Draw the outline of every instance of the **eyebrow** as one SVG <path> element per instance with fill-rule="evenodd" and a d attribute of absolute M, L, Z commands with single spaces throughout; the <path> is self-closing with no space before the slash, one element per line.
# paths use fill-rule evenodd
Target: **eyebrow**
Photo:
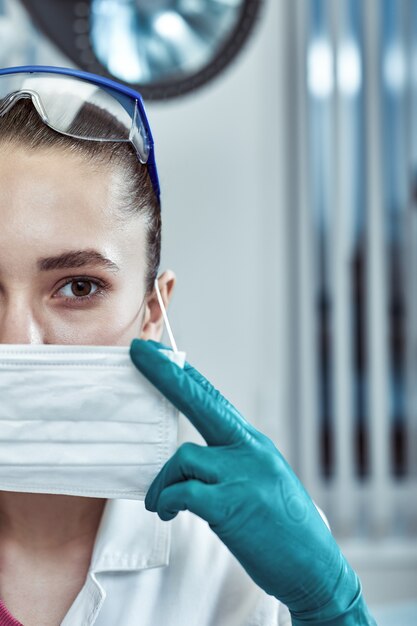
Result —
<path fill-rule="evenodd" d="M 54 256 L 46 257 L 38 259 L 37 264 L 39 271 L 46 271 L 58 269 L 64 269 L 79 268 L 88 265 L 102 266 L 101 267 L 117 273 L 120 269 L 116 263 L 107 258 L 97 251 L 93 249 L 88 249 L 84 250 L 73 250 Z"/>

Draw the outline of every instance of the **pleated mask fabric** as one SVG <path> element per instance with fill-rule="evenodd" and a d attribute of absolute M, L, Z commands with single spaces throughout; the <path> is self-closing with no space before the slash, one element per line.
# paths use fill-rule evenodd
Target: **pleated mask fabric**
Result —
<path fill-rule="evenodd" d="M 129 346 L 0 344 L 0 490 L 34 493 L 63 494 L 104 498 L 143 499 L 153 479 L 176 449 L 178 428 L 178 410 L 136 369 L 129 355 Z M 185 352 L 162 350 L 164 354 L 183 369 L 185 361 Z"/>

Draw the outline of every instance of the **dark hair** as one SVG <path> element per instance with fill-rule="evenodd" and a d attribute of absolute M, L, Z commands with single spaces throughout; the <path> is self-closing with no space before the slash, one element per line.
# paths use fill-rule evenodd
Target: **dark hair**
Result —
<path fill-rule="evenodd" d="M 159 201 L 155 195 L 146 165 L 141 164 L 131 143 L 111 141 L 103 142 L 78 139 L 60 134 L 44 124 L 30 99 L 21 99 L 0 120 L 0 144 L 20 144 L 30 151 L 38 148 L 49 149 L 59 148 L 81 156 L 89 161 L 89 165 L 96 166 L 113 164 L 121 169 L 123 183 L 116 191 L 118 208 L 124 214 L 132 216 L 142 214 L 146 227 L 146 248 L 147 265 L 145 279 L 146 295 L 152 292 L 159 268 L 161 249 L 161 214 Z M 126 136 L 126 131 L 114 117 L 107 112 L 91 104 L 87 104 L 78 113 L 69 130 L 75 134 L 85 134 L 112 139 L 118 136 Z"/>

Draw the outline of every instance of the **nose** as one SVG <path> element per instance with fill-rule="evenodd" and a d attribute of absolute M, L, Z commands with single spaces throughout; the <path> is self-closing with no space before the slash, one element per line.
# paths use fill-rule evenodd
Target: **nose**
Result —
<path fill-rule="evenodd" d="M 36 320 L 30 303 L 24 294 L 16 294 L 10 299 L 8 303 L 2 303 L 0 307 L 0 343 L 5 344 L 40 344 L 44 343 L 43 333 L 40 325 Z"/>

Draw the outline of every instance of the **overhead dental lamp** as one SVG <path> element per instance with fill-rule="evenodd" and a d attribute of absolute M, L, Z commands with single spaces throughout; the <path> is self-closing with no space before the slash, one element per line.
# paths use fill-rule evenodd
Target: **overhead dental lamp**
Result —
<path fill-rule="evenodd" d="M 146 99 L 165 99 L 187 93 L 208 82 L 222 71 L 236 56 L 247 40 L 257 19 L 262 0 L 21 0 L 36 25 L 75 64 L 82 69 L 124 82 L 140 91 Z"/>

